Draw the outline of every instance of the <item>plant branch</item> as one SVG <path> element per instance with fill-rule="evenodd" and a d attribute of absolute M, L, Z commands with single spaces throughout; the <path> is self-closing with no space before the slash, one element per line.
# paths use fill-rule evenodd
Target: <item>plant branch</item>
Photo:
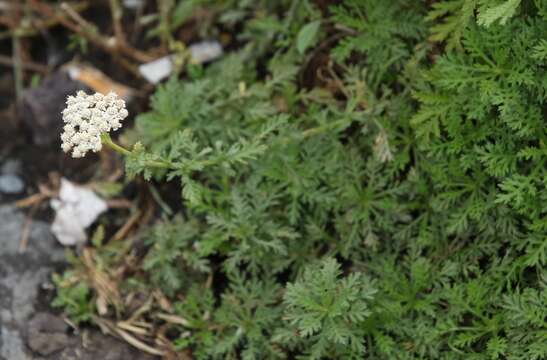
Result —
<path fill-rule="evenodd" d="M 67 3 L 62 3 L 60 7 L 67 16 L 60 15 L 54 8 L 49 5 L 42 3 L 37 0 L 31 0 L 31 6 L 37 11 L 43 14 L 47 17 L 57 17 L 60 24 L 72 31 L 82 36 L 96 46 L 111 54 L 116 55 L 122 54 L 138 62 L 148 62 L 154 59 L 153 57 L 124 43 L 120 43 L 114 38 L 108 37 L 100 33 L 95 26 L 86 21 L 72 6 Z"/>

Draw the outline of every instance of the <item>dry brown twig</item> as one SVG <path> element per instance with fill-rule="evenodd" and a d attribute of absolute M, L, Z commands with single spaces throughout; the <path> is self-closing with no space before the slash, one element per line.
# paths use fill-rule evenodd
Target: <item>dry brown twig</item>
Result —
<path fill-rule="evenodd" d="M 63 26 L 86 39 L 95 46 L 113 55 L 114 60 L 135 75 L 138 75 L 137 66 L 128 60 L 128 58 L 139 63 L 144 63 L 153 60 L 154 56 L 148 54 L 135 48 L 115 37 L 110 37 L 100 33 L 97 28 L 82 17 L 70 4 L 63 2 L 58 9 L 37 0 L 29 0 L 33 9 L 48 18 L 56 18 L 59 24 Z"/>
<path fill-rule="evenodd" d="M 113 329 L 120 337 L 133 346 L 145 352 L 155 355 L 161 356 L 165 355 L 165 352 L 161 351 L 146 344 L 122 329 L 121 329 L 117 327 Z"/>
<path fill-rule="evenodd" d="M 129 232 L 138 222 L 141 218 L 143 214 L 142 210 L 138 210 L 130 216 L 122 227 L 114 234 L 113 239 L 114 241 L 118 241 L 126 237 Z"/>
<path fill-rule="evenodd" d="M 121 21 L 123 16 L 122 8 L 118 0 L 109 0 L 111 15 L 114 29 L 115 37 L 118 44 L 126 44 L 126 40 Z"/>
<path fill-rule="evenodd" d="M 151 309 L 154 302 L 154 296 L 152 295 L 148 297 L 148 298 L 138 309 L 133 312 L 127 321 L 133 322 L 137 321 L 137 319 L 141 317 L 141 315 L 145 314 Z"/>
<path fill-rule="evenodd" d="M 40 73 L 41 74 L 45 74 L 49 73 L 49 67 L 44 65 L 28 61 L 21 61 L 20 65 L 22 69 L 23 70 Z M 10 57 L 4 55 L 0 55 L 0 64 L 2 65 L 11 66 L 9 67 L 14 66 L 14 59 Z"/>
<path fill-rule="evenodd" d="M 49 73 L 49 67 L 45 65 L 40 64 L 30 61 L 21 61 L 20 64 L 22 70 L 36 72 L 41 74 L 45 74 Z M 0 65 L 13 66 L 14 66 L 14 63 L 13 58 L 4 55 L 0 55 Z"/>
<path fill-rule="evenodd" d="M 148 62 L 154 59 L 146 53 L 134 48 L 123 42 L 116 41 L 116 38 L 108 37 L 99 33 L 95 26 L 91 24 L 81 17 L 68 3 L 65 2 L 61 4 L 61 9 L 63 9 L 71 19 L 75 22 L 76 26 L 72 25 L 73 29 L 81 35 L 87 38 L 98 46 L 103 48 L 109 52 L 117 53 L 121 53 L 129 57 L 138 62 Z"/>
<path fill-rule="evenodd" d="M 116 280 L 111 278 L 110 274 L 101 269 L 96 266 L 95 253 L 93 249 L 89 248 L 84 248 L 82 255 L 82 259 L 87 271 L 87 275 L 90 281 L 97 293 L 97 310 L 100 315 L 104 315 L 107 313 L 109 304 L 113 306 L 117 309 L 121 308 L 122 303 Z"/>
<path fill-rule="evenodd" d="M 39 192 L 23 199 L 15 202 L 15 206 L 19 208 L 24 208 L 32 206 L 36 204 L 40 203 L 48 198 L 49 198 L 49 196 L 43 193 Z"/>
<path fill-rule="evenodd" d="M 109 209 L 129 209 L 133 207 L 133 203 L 129 200 L 124 198 L 118 198 L 114 199 L 110 199 L 106 200 L 106 203 Z"/>
<path fill-rule="evenodd" d="M 20 242 L 19 245 L 19 253 L 21 253 L 25 252 L 28 246 L 28 242 L 30 237 L 32 226 L 33 218 L 39 206 L 39 203 L 35 203 L 27 215 L 25 221 L 23 225 Z"/>
<path fill-rule="evenodd" d="M 147 328 L 149 328 L 149 326 L 145 327 L 142 327 L 127 321 L 118 321 L 116 324 L 118 327 L 124 330 L 132 332 L 139 335 L 145 336 L 149 334 L 149 332 Z"/>
<path fill-rule="evenodd" d="M 50 198 L 54 198 L 58 196 L 60 184 L 59 180 L 56 178 L 60 175 L 56 173 L 49 173 L 49 184 L 38 184 L 38 188 L 39 192 L 22 199 L 15 202 L 15 206 L 19 208 L 25 208 L 37 205 Z"/>
<path fill-rule="evenodd" d="M 106 319 L 95 316 L 93 318 L 93 322 L 97 324 L 101 329 L 104 333 L 111 334 L 117 337 L 122 339 L 131 345 L 140 350 L 153 355 L 160 356 L 164 356 L 165 352 L 158 349 L 147 344 L 143 341 L 136 337 L 130 334 L 127 329 L 131 329 L 135 330 L 134 328 L 125 324 L 121 326 L 117 323 L 114 323 Z M 142 329 L 138 328 L 138 333 L 142 333 Z M 137 334 L 141 336 L 145 335 Z"/>
<path fill-rule="evenodd" d="M 23 252 L 26 250 L 30 236 L 33 218 L 41 204 L 46 200 L 53 197 L 57 197 L 60 184 L 60 175 L 55 172 L 51 172 L 48 174 L 49 180 L 49 184 L 39 184 L 38 186 L 39 192 L 19 201 L 15 202 L 15 206 L 19 208 L 31 207 L 31 208 L 27 215 L 23 227 L 19 247 L 19 252 Z"/>
<path fill-rule="evenodd" d="M 16 32 L 19 37 L 28 37 L 38 35 L 43 31 L 59 24 L 60 14 L 53 17 L 49 16 L 43 19 L 31 18 L 27 19 L 30 20 L 18 26 L 17 27 L 12 15 L 10 14 L 0 17 L 0 24 L 4 25 L 10 29 L 0 33 L 0 40 L 11 38 Z M 80 1 L 72 5 L 75 11 L 80 12 L 84 11 L 89 7 L 89 3 L 86 1 Z M 24 5 L 22 0 L 21 3 L 14 3 L 12 2 L 10 7 L 0 8 L 0 11 L 5 11 L 6 13 L 10 13 Z"/>

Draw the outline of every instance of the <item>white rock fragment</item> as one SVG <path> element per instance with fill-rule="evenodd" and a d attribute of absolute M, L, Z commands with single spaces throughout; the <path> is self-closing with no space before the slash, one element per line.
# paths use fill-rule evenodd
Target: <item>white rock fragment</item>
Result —
<path fill-rule="evenodd" d="M 220 57 L 223 53 L 222 47 L 219 42 L 215 41 L 204 41 L 194 44 L 190 45 L 189 48 L 192 57 L 192 61 L 199 63 L 205 63 L 216 59 Z"/>
<path fill-rule="evenodd" d="M 128 8 L 132 10 L 136 10 L 143 6 L 144 4 L 144 0 L 124 0 L 123 3 L 124 7 Z"/>
<path fill-rule="evenodd" d="M 61 244 L 67 246 L 73 246 L 79 244 L 84 244 L 87 240 L 85 229 L 93 223 L 97 218 L 101 214 L 107 210 L 107 204 L 92 191 L 86 188 L 76 185 L 62 177 L 59 195 L 59 199 L 53 199 L 50 203 L 56 214 L 51 230 Z"/>
<path fill-rule="evenodd" d="M 174 68 L 173 62 L 175 55 L 168 55 L 139 66 L 139 71 L 144 78 L 149 82 L 155 84 L 168 77 L 173 72 Z M 216 41 L 203 41 L 189 46 L 188 49 L 191 55 L 191 60 L 195 63 L 202 64 L 217 59 L 224 53 L 221 44 Z"/>
<path fill-rule="evenodd" d="M 159 82 L 163 79 L 169 76 L 172 72 L 174 67 L 172 61 L 172 55 L 168 55 L 170 56 L 165 56 L 147 63 L 143 64 L 139 66 L 139 71 L 142 76 L 149 82 L 153 84 L 157 84 Z"/>
<path fill-rule="evenodd" d="M 11 174 L 7 174 L 3 175 L 0 175 L 0 193 L 11 194 L 18 194 L 24 191 L 25 185 L 21 178 L 15 175 Z"/>

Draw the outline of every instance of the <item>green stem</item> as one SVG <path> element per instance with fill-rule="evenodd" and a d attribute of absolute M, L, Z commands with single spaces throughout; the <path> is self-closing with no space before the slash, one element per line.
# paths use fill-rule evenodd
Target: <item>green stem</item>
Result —
<path fill-rule="evenodd" d="M 103 133 L 101 136 L 101 140 L 103 144 L 109 147 L 115 151 L 121 154 L 126 156 L 130 154 L 132 152 L 123 147 L 113 142 L 109 134 L 110 133 Z"/>
<path fill-rule="evenodd" d="M 101 136 L 102 143 L 122 155 L 127 156 L 131 154 L 131 151 L 113 142 L 111 138 L 109 133 L 103 133 Z M 146 162 L 146 166 L 158 168 L 169 169 L 173 167 L 171 163 L 163 161 L 150 160 Z"/>
<path fill-rule="evenodd" d="M 111 138 L 109 133 L 105 133 L 101 135 L 101 139 L 102 143 L 118 153 L 125 156 L 130 155 L 132 152 L 121 146 L 115 143 Z M 173 167 L 168 161 L 162 161 L 150 160 L 146 162 L 146 166 L 164 169 L 169 169 Z"/>
<path fill-rule="evenodd" d="M 339 126 L 349 123 L 350 122 L 346 119 L 340 119 L 327 124 L 312 128 L 306 130 L 301 133 L 300 137 L 305 139 L 316 135 L 319 134 L 326 132 L 326 131 L 335 129 Z"/>

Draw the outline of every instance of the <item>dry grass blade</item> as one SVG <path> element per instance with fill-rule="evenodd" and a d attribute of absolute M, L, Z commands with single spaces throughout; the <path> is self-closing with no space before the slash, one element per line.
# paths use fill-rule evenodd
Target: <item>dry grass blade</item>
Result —
<path fill-rule="evenodd" d="M 136 334 L 145 336 L 150 334 L 146 328 L 144 328 L 140 327 L 125 321 L 121 321 L 116 324 L 119 328 L 120 328 L 124 330 L 132 332 Z"/>
<path fill-rule="evenodd" d="M 142 214 L 143 214 L 141 210 L 137 210 L 132 214 L 121 228 L 114 234 L 113 239 L 115 241 L 117 241 L 123 239 L 129 232 L 134 225 L 136 225 L 139 220 L 142 216 Z"/>
<path fill-rule="evenodd" d="M 129 209 L 133 207 L 133 203 L 130 200 L 121 198 L 123 199 L 110 199 L 106 200 L 107 206 L 111 209 Z"/>
<path fill-rule="evenodd" d="M 83 262 L 87 269 L 87 275 L 98 295 L 97 302 L 99 314 L 104 315 L 107 311 L 107 305 L 111 304 L 117 309 L 121 308 L 122 303 L 117 286 L 117 282 L 111 279 L 109 275 L 96 267 L 94 259 L 94 253 L 92 249 L 86 248 L 83 252 Z"/>
<path fill-rule="evenodd" d="M 180 325 L 187 327 L 191 327 L 191 326 L 190 322 L 182 317 L 174 315 L 167 314 L 161 313 L 157 313 L 156 316 L 161 319 L 167 322 Z"/>
<path fill-rule="evenodd" d="M 49 198 L 49 196 L 45 194 L 41 193 L 37 193 L 30 196 L 15 202 L 15 206 L 19 208 L 24 208 L 33 206 L 40 203 L 48 198 Z"/>
<path fill-rule="evenodd" d="M 153 296 L 150 296 L 143 305 L 134 312 L 127 321 L 130 322 L 134 323 L 141 315 L 147 312 L 151 309 L 153 301 Z"/>
<path fill-rule="evenodd" d="M 51 188 L 44 184 L 38 184 L 39 193 L 34 194 L 26 198 L 19 200 L 15 202 L 15 206 L 19 208 L 24 208 L 33 206 L 38 205 L 45 200 L 49 198 L 53 198 L 58 196 L 58 192 L 59 184 L 55 182 L 50 175 L 50 181 L 54 189 Z"/>
<path fill-rule="evenodd" d="M 49 73 L 49 67 L 41 64 L 29 61 L 24 61 L 20 63 L 21 68 L 26 71 L 35 72 L 42 74 L 46 74 Z M 4 55 L 0 55 L 0 63 L 1 65 L 5 65 L 10 67 L 14 65 L 14 59 L 11 58 Z"/>
<path fill-rule="evenodd" d="M 154 355 L 162 356 L 166 353 L 164 352 L 152 347 L 141 341 L 135 337 L 134 337 L 124 330 L 120 328 L 115 328 L 115 332 L 122 338 L 127 342 L 133 346 L 147 353 Z"/>
<path fill-rule="evenodd" d="M 122 21 L 123 15 L 122 5 L 121 7 L 119 0 L 110 0 L 110 7 L 112 20 L 114 28 L 115 37 L 117 42 L 121 44 L 125 44 L 126 42 L 125 35 L 123 31 Z"/>
<path fill-rule="evenodd" d="M 32 227 L 32 221 L 35 214 L 38 208 L 39 202 L 33 205 L 27 216 L 23 225 L 20 242 L 19 245 L 19 252 L 21 253 L 25 251 L 28 245 L 29 237 L 30 239 L 30 234 Z"/>
<path fill-rule="evenodd" d="M 164 356 L 166 352 L 157 349 L 147 344 L 141 340 L 132 335 L 128 333 L 125 329 L 128 329 L 127 324 L 119 326 L 120 323 L 114 324 L 110 321 L 93 315 L 93 322 L 99 326 L 103 332 L 103 333 L 115 335 L 115 336 L 119 337 L 131 345 L 140 350 L 150 354 L 160 356 Z"/>

